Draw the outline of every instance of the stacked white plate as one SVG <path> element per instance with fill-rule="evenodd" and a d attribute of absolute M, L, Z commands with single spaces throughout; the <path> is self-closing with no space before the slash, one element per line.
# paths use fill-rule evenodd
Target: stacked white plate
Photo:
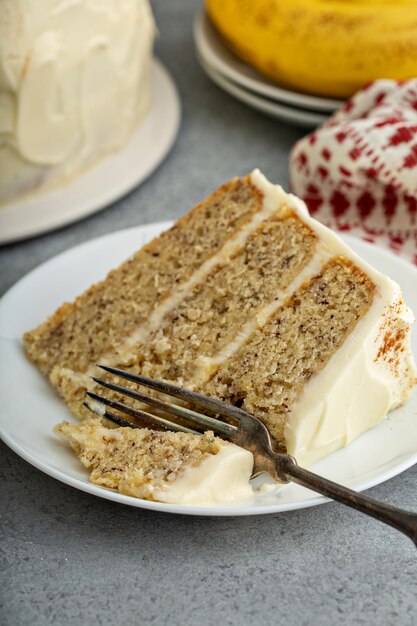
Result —
<path fill-rule="evenodd" d="M 228 93 L 250 106 L 272 117 L 287 121 L 295 125 L 312 128 L 322 123 L 337 109 L 344 103 L 340 100 L 321 97 L 293 91 L 270 81 L 241 60 L 230 50 L 212 24 L 206 14 L 202 12 L 196 16 L 194 24 L 194 39 L 198 58 L 203 69 L 214 82 Z"/>

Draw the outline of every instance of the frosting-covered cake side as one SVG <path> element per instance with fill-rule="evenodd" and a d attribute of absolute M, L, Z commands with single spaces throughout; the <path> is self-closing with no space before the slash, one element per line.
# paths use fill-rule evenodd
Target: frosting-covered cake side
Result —
<path fill-rule="evenodd" d="M 331 358 L 324 369 L 311 378 L 289 412 L 285 428 L 287 451 L 296 457 L 300 464 L 308 465 L 338 449 L 347 445 L 363 432 L 369 429 L 383 419 L 390 410 L 402 404 L 408 397 L 417 382 L 417 368 L 411 351 L 410 336 L 414 315 L 408 306 L 404 303 L 399 285 L 364 261 L 332 231 L 309 216 L 305 204 L 298 198 L 284 192 L 281 187 L 273 185 L 258 171 L 251 174 L 251 180 L 264 193 L 264 202 L 281 204 L 285 201 L 315 233 L 319 241 L 315 256 L 311 261 L 312 269 L 334 256 L 347 258 L 365 273 L 375 286 L 372 304 L 342 345 Z"/>
<path fill-rule="evenodd" d="M 100 3 L 90 0 L 66 2 L 62 0 L 17 0 L 2 2 L 0 25 L 0 204 L 22 195 L 57 184 L 80 173 L 106 154 L 122 147 L 132 131 L 146 114 L 150 105 L 149 70 L 155 26 L 148 0 L 104 0 Z"/>

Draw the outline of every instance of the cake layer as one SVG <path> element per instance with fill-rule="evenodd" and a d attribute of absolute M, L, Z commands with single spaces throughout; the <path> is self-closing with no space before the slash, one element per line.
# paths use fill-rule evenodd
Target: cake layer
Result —
<path fill-rule="evenodd" d="M 253 493 L 249 482 L 253 466 L 253 458 L 251 453 L 235 445 L 224 442 L 209 432 L 202 435 L 152 431 L 147 429 L 117 428 L 110 429 L 103 426 L 100 419 L 93 418 L 78 424 L 63 422 L 54 429 L 72 448 L 82 463 L 90 472 L 91 481 L 100 486 L 118 490 L 124 494 L 156 501 L 191 504 L 213 504 L 231 502 L 249 497 Z"/>
<path fill-rule="evenodd" d="M 229 238 L 262 209 L 262 196 L 247 178 L 235 179 L 219 189 L 182 218 L 171 228 L 142 249 L 118 268 L 110 273 L 104 281 L 93 286 L 73 303 L 64 305 L 42 325 L 24 336 L 25 346 L 28 354 L 45 375 L 49 374 L 57 363 L 60 368 L 68 368 L 75 372 L 84 372 L 101 357 L 108 353 L 114 354 L 121 343 L 146 321 L 152 312 L 173 290 L 177 289 L 206 261 L 217 253 Z"/>

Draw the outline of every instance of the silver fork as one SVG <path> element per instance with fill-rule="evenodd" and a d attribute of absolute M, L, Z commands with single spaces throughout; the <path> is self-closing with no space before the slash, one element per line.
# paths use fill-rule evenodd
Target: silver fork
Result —
<path fill-rule="evenodd" d="M 294 458 L 287 454 L 277 453 L 272 450 L 270 434 L 264 424 L 254 416 L 233 405 L 160 381 L 156 381 L 141 375 L 135 375 L 113 367 L 98 365 L 102 369 L 118 377 L 175 398 L 193 406 L 227 418 L 234 423 L 227 423 L 196 410 L 168 402 L 135 390 L 96 377 L 92 379 L 99 385 L 146 404 L 166 414 L 178 417 L 190 424 L 191 428 L 176 423 L 170 420 L 127 405 L 92 392 L 87 392 L 87 396 L 93 400 L 127 415 L 144 420 L 152 426 L 169 430 L 193 433 L 197 433 L 208 429 L 253 453 L 254 461 L 253 477 L 265 472 L 281 483 L 294 482 L 373 517 L 395 528 L 410 537 L 417 547 L 417 513 L 406 511 L 378 501 L 370 497 L 354 491 L 300 467 Z M 107 410 L 99 411 L 85 402 L 85 407 L 122 426 L 141 428 L 138 425 Z"/>

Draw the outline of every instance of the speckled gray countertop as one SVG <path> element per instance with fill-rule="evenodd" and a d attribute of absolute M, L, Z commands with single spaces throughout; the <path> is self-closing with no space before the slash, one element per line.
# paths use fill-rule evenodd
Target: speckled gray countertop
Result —
<path fill-rule="evenodd" d="M 160 514 L 120 505 L 78 491 L 38 472 L 1 443 L 0 622 L 3 626 L 92 625 L 271 625 L 301 626 L 378 625 L 415 626 L 417 622 L 417 552 L 409 540 L 388 527 L 334 503 L 284 514 L 245 518 L 197 518 Z M 195 59 L 191 30 L 193 15 L 201 3 L 191 0 L 153 2 L 160 33 L 156 53 L 171 71 L 180 91 L 183 108 L 182 126 L 175 147 L 160 168 L 139 188 L 101 213 L 59 231 L 0 249 L 1 293 L 38 264 L 82 241 L 129 226 L 176 217 L 229 177 L 260 167 L 268 177 L 287 186 L 287 152 L 302 132 L 262 116 L 224 94 L 206 78 Z M 375 497 L 405 508 L 417 509 L 417 466 L 369 491 Z"/>

